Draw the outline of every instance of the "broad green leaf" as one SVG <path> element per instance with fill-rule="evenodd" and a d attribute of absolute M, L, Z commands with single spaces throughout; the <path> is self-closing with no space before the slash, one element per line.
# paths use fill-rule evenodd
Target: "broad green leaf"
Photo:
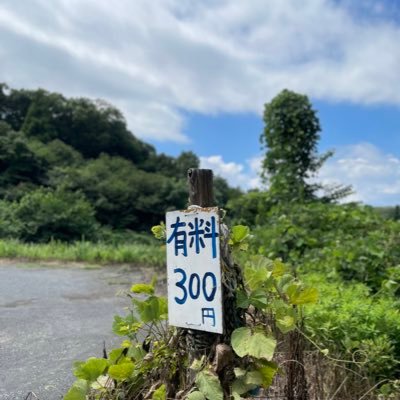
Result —
<path fill-rule="evenodd" d="M 78 379 L 72 386 L 66 394 L 63 399 L 64 400 L 86 400 L 86 395 L 89 389 L 89 385 L 87 381 L 83 379 Z"/>
<path fill-rule="evenodd" d="M 294 291 L 289 294 L 288 292 L 289 297 L 289 301 L 294 305 L 300 305 L 316 303 L 318 299 L 318 290 L 315 288 L 307 288 L 298 290 Z"/>
<path fill-rule="evenodd" d="M 150 295 L 154 294 L 154 287 L 151 285 L 149 284 L 140 283 L 132 285 L 131 290 L 131 292 L 138 294 L 146 294 Z"/>
<path fill-rule="evenodd" d="M 131 362 L 123 362 L 125 363 L 110 366 L 108 372 L 109 376 L 117 381 L 123 381 L 131 377 L 132 374 L 134 369 L 134 364 Z"/>
<path fill-rule="evenodd" d="M 248 226 L 241 225 L 237 225 L 232 227 L 229 244 L 236 244 L 241 242 L 246 239 L 249 235 L 250 234 L 250 230 Z"/>
<path fill-rule="evenodd" d="M 265 290 L 261 289 L 259 289 L 250 293 L 248 301 L 255 307 L 261 309 L 265 308 L 268 304 L 268 299 Z"/>
<path fill-rule="evenodd" d="M 251 290 L 256 290 L 260 288 L 263 284 L 265 284 L 272 274 L 272 271 L 270 271 L 264 268 L 257 268 L 249 267 L 249 266 L 244 269 L 244 274 L 246 282 L 248 286 Z"/>
<path fill-rule="evenodd" d="M 278 367 L 275 363 L 269 362 L 263 362 L 261 367 L 258 368 L 258 372 L 261 374 L 262 378 L 262 382 L 261 384 L 263 388 L 267 388 L 272 385 L 273 379 L 278 369 Z"/>
<path fill-rule="evenodd" d="M 206 400 L 206 397 L 199 391 L 193 391 L 195 392 L 191 392 L 186 398 L 188 400 Z"/>
<path fill-rule="evenodd" d="M 300 292 L 301 288 L 301 287 L 300 283 L 296 282 L 292 282 L 284 288 L 284 290 L 289 299 L 290 303 L 293 304 L 292 301 L 292 300 L 296 298 L 297 294 Z"/>
<path fill-rule="evenodd" d="M 285 315 L 280 318 L 277 318 L 276 321 L 277 326 L 282 333 L 287 333 L 291 331 L 295 328 L 296 324 L 296 322 L 293 316 L 289 315 Z"/>
<path fill-rule="evenodd" d="M 286 268 L 284 264 L 280 259 L 277 259 L 273 261 L 273 263 L 272 276 L 276 278 L 279 277 L 283 276 L 286 270 Z"/>
<path fill-rule="evenodd" d="M 254 371 L 250 371 L 246 373 L 245 380 L 246 384 L 250 385 L 254 385 L 257 386 L 262 384 L 263 380 L 263 378 L 260 372 L 255 370 Z"/>
<path fill-rule="evenodd" d="M 208 400 L 223 400 L 223 391 L 219 380 L 216 375 L 209 371 L 202 371 L 197 374 L 195 382 L 197 387 Z"/>
<path fill-rule="evenodd" d="M 243 357 L 247 355 L 257 358 L 262 358 L 267 360 L 271 360 L 274 354 L 275 349 L 276 345 L 276 341 L 274 338 L 267 336 L 264 332 L 258 331 L 253 332 L 250 328 L 246 327 L 242 327 L 237 329 L 232 333 L 231 340 L 232 347 L 238 356 Z"/>
<path fill-rule="evenodd" d="M 77 378 L 83 379 L 89 382 L 95 381 L 99 376 L 103 374 L 108 365 L 108 361 L 102 358 L 97 358 L 91 357 L 85 362 L 79 362 L 75 363 L 75 367 L 74 374 Z"/>
<path fill-rule="evenodd" d="M 140 318 L 144 323 L 153 322 L 160 320 L 160 306 L 158 297 L 152 296 L 147 299 L 143 301 L 137 299 L 133 299 L 133 302 L 136 307 L 139 314 Z"/>
<path fill-rule="evenodd" d="M 251 388 L 246 384 L 244 376 L 235 379 L 232 385 L 232 392 L 238 394 L 236 395 L 240 395 L 248 392 Z"/>
<path fill-rule="evenodd" d="M 294 278 L 292 275 L 288 274 L 284 274 L 283 276 L 279 277 L 278 282 L 279 291 L 280 290 L 286 292 L 288 287 L 289 286 L 293 283 L 294 279 Z"/>
<path fill-rule="evenodd" d="M 165 384 L 162 384 L 159 388 L 155 390 L 152 396 L 152 400 L 166 400 L 167 397 L 166 388 Z"/>
<path fill-rule="evenodd" d="M 255 370 L 249 371 L 238 369 L 241 371 L 237 371 L 240 375 L 236 375 L 236 370 L 235 375 L 238 377 L 234 381 L 232 385 L 232 392 L 236 393 L 239 395 L 244 394 L 256 388 L 261 385 L 263 380 L 260 372 Z"/>
<path fill-rule="evenodd" d="M 124 359 L 125 359 L 125 355 L 124 357 L 123 354 L 124 348 L 117 348 L 111 350 L 108 355 L 108 362 L 110 365 L 120 362 Z"/>
<path fill-rule="evenodd" d="M 242 398 L 238 393 L 234 392 L 232 393 L 233 399 L 234 400 L 241 400 Z"/>

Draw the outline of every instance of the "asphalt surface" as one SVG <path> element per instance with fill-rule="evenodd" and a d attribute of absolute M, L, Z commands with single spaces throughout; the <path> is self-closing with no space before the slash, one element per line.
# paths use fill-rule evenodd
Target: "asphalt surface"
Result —
<path fill-rule="evenodd" d="M 114 314 L 124 315 L 130 300 L 121 293 L 133 283 L 143 281 L 142 271 L 123 267 L 104 267 L 96 269 L 88 269 L 76 267 L 18 265 L 11 263 L 0 263 L 0 400 L 24 400 L 31 390 L 40 400 L 54 400 L 61 399 L 73 381 L 72 366 L 74 361 L 83 360 L 90 356 L 102 357 L 103 340 L 107 349 L 117 346 L 124 339 L 114 335 L 111 329 Z"/>

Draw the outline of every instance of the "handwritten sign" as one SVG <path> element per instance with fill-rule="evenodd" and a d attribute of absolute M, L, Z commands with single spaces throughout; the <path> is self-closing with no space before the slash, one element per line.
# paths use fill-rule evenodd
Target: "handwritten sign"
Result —
<path fill-rule="evenodd" d="M 217 333 L 223 333 L 221 275 L 219 236 L 219 221 L 218 208 L 199 208 L 182 211 L 167 212 L 166 217 L 167 245 L 168 304 L 169 323 L 175 326 Z"/>

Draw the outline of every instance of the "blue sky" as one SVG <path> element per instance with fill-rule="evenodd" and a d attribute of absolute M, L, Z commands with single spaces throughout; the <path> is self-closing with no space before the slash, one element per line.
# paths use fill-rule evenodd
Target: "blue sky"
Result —
<path fill-rule="evenodd" d="M 158 151 L 174 155 L 183 150 L 191 150 L 200 156 L 202 166 L 212 168 L 232 184 L 247 189 L 261 186 L 258 177 L 261 156 L 259 137 L 263 128 L 262 117 L 263 105 L 285 88 L 308 95 L 318 113 L 322 127 L 320 150 L 335 149 L 336 153 L 321 170 L 318 179 L 327 184 L 338 183 L 352 184 L 356 192 L 349 199 L 377 205 L 400 204 L 400 2 L 396 0 L 304 0 L 300 3 L 296 0 L 153 0 L 121 0 L 112 4 L 107 0 L 33 0 L 22 2 L 3 0 L 0 4 L 0 80 L 16 88 L 44 88 L 71 96 L 82 96 L 105 99 L 123 111 L 129 127 L 134 134 L 155 145 Z"/>

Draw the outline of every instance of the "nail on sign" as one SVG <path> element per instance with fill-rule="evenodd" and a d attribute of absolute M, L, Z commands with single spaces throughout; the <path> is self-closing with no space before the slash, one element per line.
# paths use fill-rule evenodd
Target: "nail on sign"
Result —
<path fill-rule="evenodd" d="M 181 211 L 167 212 L 166 217 L 167 244 L 168 304 L 169 323 L 175 326 L 217 333 L 223 333 L 222 312 L 221 269 L 220 265 L 219 224 L 218 208 L 198 208 Z"/>

